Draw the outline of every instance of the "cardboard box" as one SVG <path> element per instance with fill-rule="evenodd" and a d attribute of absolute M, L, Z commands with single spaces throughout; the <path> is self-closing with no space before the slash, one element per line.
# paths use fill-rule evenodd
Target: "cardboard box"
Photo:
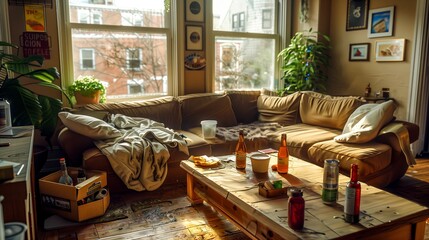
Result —
<path fill-rule="evenodd" d="M 82 221 L 103 215 L 106 211 L 110 203 L 110 199 L 109 190 L 104 196 L 99 199 L 94 198 L 102 189 L 107 189 L 107 173 L 102 171 L 88 170 L 84 173 L 86 173 L 87 180 L 79 184 L 73 186 L 57 183 L 61 175 L 61 170 L 39 179 L 39 187 L 41 198 L 41 204 L 45 210 L 56 214 L 73 221 Z M 72 178 L 75 185 L 78 172 L 77 168 L 68 167 L 69 174 Z"/>

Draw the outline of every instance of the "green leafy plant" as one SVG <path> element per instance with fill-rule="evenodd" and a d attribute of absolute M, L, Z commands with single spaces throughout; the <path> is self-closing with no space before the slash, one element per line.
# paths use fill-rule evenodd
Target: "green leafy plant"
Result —
<path fill-rule="evenodd" d="M 297 91 L 309 90 L 314 91 L 325 92 L 327 78 L 326 69 L 329 65 L 330 56 L 327 54 L 330 47 L 330 38 L 326 35 L 315 32 L 313 32 L 311 28 L 309 31 L 297 32 L 291 40 L 290 45 L 281 51 L 278 55 L 278 60 L 283 62 L 281 68 L 283 72 L 282 80 L 284 81 L 284 88 L 278 91 L 280 95 Z M 322 36 L 322 38 L 318 40 L 318 36 Z"/>
<path fill-rule="evenodd" d="M 97 92 L 100 91 L 100 101 L 98 102 L 102 103 L 105 102 L 106 98 L 106 91 L 105 87 L 100 80 L 96 78 L 93 76 L 79 76 L 73 83 L 73 84 L 67 87 L 67 91 L 70 96 L 72 96 L 77 92 L 78 92 L 82 95 L 88 97 L 94 97 Z"/>
<path fill-rule="evenodd" d="M 19 56 L 19 46 L 7 42 L 0 41 L 0 98 L 6 99 L 11 105 L 12 126 L 33 125 L 40 130 L 42 135 L 50 145 L 50 139 L 54 133 L 56 128 L 58 111 L 59 113 L 64 105 L 61 99 L 53 96 L 58 92 L 61 97 L 63 93 L 71 104 L 70 99 L 60 87 L 53 83 L 60 75 L 55 67 L 43 69 L 42 67 L 44 60 L 43 56 L 34 55 L 24 58 Z M 9 53 L 5 50 L 11 50 L 16 53 Z"/>

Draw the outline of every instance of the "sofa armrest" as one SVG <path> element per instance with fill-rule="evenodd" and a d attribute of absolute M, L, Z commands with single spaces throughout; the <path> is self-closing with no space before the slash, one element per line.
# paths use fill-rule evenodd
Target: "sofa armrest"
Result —
<path fill-rule="evenodd" d="M 82 166 L 82 155 L 85 150 L 95 147 L 92 139 L 77 133 L 65 127 L 60 132 L 58 136 L 58 142 L 60 146 L 64 152 L 67 162 L 67 166 Z"/>
<path fill-rule="evenodd" d="M 403 154 L 408 165 L 412 166 L 416 164 L 414 155 L 411 150 L 411 139 L 417 140 L 418 136 L 418 126 L 414 124 L 405 122 L 401 121 L 396 121 L 386 125 L 386 126 L 381 129 L 379 134 L 376 139 L 377 142 L 381 142 L 390 145 L 394 151 L 399 152 Z M 417 137 L 413 136 L 417 134 Z"/>

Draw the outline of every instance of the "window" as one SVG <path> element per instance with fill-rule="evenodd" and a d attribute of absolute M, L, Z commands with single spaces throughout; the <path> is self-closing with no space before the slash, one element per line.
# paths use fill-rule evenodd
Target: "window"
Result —
<path fill-rule="evenodd" d="M 186 88 L 184 76 L 179 74 L 184 61 L 179 57 L 189 53 L 186 49 L 186 44 L 185 26 L 181 24 L 184 19 L 171 19 L 171 16 L 184 16 L 174 11 L 184 8 L 186 1 L 171 1 L 172 6 L 167 13 L 164 9 L 164 0 L 114 0 L 63 0 L 58 2 L 59 17 L 64 18 L 59 21 L 62 53 L 61 59 L 63 78 L 71 81 L 81 75 L 93 75 L 107 84 L 107 101 L 118 101 L 131 98 L 154 97 L 177 94 L 177 89 Z M 214 56 L 209 60 L 204 72 L 212 75 L 205 80 L 212 90 L 217 91 L 235 88 L 251 88 L 255 89 L 266 88 L 274 89 L 278 86 L 279 73 L 276 58 L 279 49 L 284 45 L 282 36 L 286 31 L 278 31 L 279 25 L 285 28 L 286 19 L 282 14 L 291 4 L 291 0 L 280 1 L 276 0 L 205 0 L 204 11 L 213 10 L 213 14 L 204 13 L 204 16 L 213 16 L 212 25 L 207 23 L 203 29 L 205 56 Z M 208 38 L 213 36 L 213 41 Z"/>
<path fill-rule="evenodd" d="M 83 70 L 95 69 L 94 62 L 95 62 L 94 49 L 81 49 L 80 52 L 80 68 Z"/>
<path fill-rule="evenodd" d="M 141 69 L 142 49 L 138 49 L 130 48 L 132 49 L 127 49 L 127 57 L 126 55 L 127 61 L 127 69 L 130 70 L 137 71 L 141 70 Z"/>
<path fill-rule="evenodd" d="M 128 94 L 142 94 L 144 90 L 144 88 L 142 87 L 144 83 L 144 81 L 140 79 L 137 79 L 133 80 L 129 80 L 127 81 L 128 85 Z"/>
<path fill-rule="evenodd" d="M 134 13 L 130 13 L 126 12 L 128 13 L 122 13 L 122 25 L 127 26 L 143 26 L 143 16 L 142 14 Z"/>
<path fill-rule="evenodd" d="M 63 4 L 68 7 L 66 16 L 70 16 L 62 26 L 66 28 L 64 34 L 70 38 L 72 43 L 65 56 L 70 56 L 70 66 L 65 70 L 70 79 L 75 79 L 80 75 L 92 75 L 107 83 L 107 101 L 118 99 L 129 99 L 133 97 L 172 95 L 171 81 L 168 77 L 169 61 L 173 55 L 171 51 L 171 40 L 172 36 L 169 21 L 169 13 L 164 12 L 164 0 L 153 0 L 149 1 L 135 0 L 105 1 L 91 0 L 65 0 L 68 4 L 61 0 L 58 4 Z"/>
<path fill-rule="evenodd" d="M 272 9 L 265 9 L 263 10 L 262 11 L 262 28 L 265 29 L 270 29 L 272 26 Z"/>
<path fill-rule="evenodd" d="M 213 0 L 213 33 L 215 40 L 215 68 L 214 72 L 215 84 L 215 91 L 221 91 L 227 89 L 242 88 L 273 88 L 278 85 L 275 81 L 276 71 L 276 46 L 278 46 L 280 39 L 278 32 L 274 27 L 266 28 L 269 22 L 270 26 L 273 26 L 275 16 L 271 13 L 278 11 L 278 6 L 275 0 L 255 0 L 251 1 L 231 0 L 219 1 Z"/>
<path fill-rule="evenodd" d="M 101 12 L 95 10 L 85 9 L 83 9 L 78 10 L 78 21 L 79 23 L 83 23 L 102 24 L 102 17 Z"/>
<path fill-rule="evenodd" d="M 245 21 L 245 16 L 244 12 L 240 12 L 242 13 L 237 13 L 232 15 L 232 28 L 238 31 L 244 31 Z"/>

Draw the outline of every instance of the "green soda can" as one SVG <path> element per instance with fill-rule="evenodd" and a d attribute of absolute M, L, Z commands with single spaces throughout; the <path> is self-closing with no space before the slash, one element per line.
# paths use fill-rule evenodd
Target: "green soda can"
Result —
<path fill-rule="evenodd" d="M 333 204 L 337 202 L 338 196 L 338 189 L 339 167 L 339 160 L 333 159 L 326 159 L 324 163 L 324 173 L 323 182 L 322 199 L 324 204 Z"/>

